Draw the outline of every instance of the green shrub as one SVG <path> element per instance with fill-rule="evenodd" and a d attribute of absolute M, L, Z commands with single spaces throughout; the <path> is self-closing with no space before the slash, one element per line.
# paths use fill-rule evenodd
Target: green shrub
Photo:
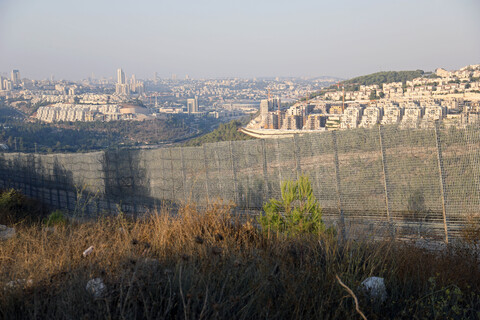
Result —
<path fill-rule="evenodd" d="M 259 222 L 263 230 L 267 232 L 275 232 L 286 233 L 291 235 L 308 233 L 317 234 L 325 230 L 325 226 L 322 220 L 322 210 L 315 197 L 309 180 L 307 176 L 302 176 L 296 181 L 283 181 L 281 190 L 282 196 L 281 200 L 272 199 L 262 207 L 266 213 L 260 217 Z"/>
<path fill-rule="evenodd" d="M 20 223 L 36 223 L 41 221 L 48 213 L 46 206 L 38 201 L 27 197 L 17 190 L 12 188 L 4 190 L 0 190 L 0 224 L 10 225 Z"/>
<path fill-rule="evenodd" d="M 55 210 L 49 215 L 45 222 L 46 226 L 50 227 L 58 225 L 65 225 L 67 221 L 62 211 L 60 210 Z"/>
<path fill-rule="evenodd" d="M 12 189 L 5 190 L 5 191 L 0 194 L 0 209 L 5 210 L 12 210 L 14 211 L 19 209 L 24 201 L 25 200 L 23 194 L 12 188 Z"/>
<path fill-rule="evenodd" d="M 24 214 L 23 209 L 25 202 L 25 197 L 18 191 L 12 188 L 13 189 L 7 189 L 0 193 L 0 224 L 11 224 L 23 219 L 25 215 Z"/>

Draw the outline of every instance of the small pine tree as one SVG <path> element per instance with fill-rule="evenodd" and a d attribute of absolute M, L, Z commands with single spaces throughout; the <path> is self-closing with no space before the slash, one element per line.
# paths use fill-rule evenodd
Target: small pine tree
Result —
<path fill-rule="evenodd" d="M 263 230 L 269 232 L 279 232 L 293 235 L 297 234 L 314 233 L 324 232 L 325 228 L 322 218 L 322 210 L 315 197 L 309 180 L 307 176 L 302 176 L 296 181 L 283 181 L 281 190 L 282 196 L 281 200 L 272 199 L 267 203 L 263 207 L 265 214 L 260 217 L 259 222 Z"/>

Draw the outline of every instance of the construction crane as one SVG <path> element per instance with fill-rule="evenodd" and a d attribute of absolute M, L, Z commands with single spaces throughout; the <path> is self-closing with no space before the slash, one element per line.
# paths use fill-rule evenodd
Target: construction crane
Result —
<path fill-rule="evenodd" d="M 345 88 L 343 84 L 342 86 L 342 114 L 344 113 L 345 105 Z M 337 84 L 337 88 L 340 89 L 340 81 L 338 81 Z"/>

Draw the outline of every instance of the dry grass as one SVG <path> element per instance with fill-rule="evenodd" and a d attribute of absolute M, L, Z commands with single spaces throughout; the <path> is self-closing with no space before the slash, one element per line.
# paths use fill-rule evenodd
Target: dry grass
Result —
<path fill-rule="evenodd" d="M 262 319 L 359 319 L 356 307 L 352 299 L 336 281 L 336 274 L 356 293 L 361 309 L 368 319 L 401 318 L 476 318 L 480 305 L 480 273 L 478 261 L 469 251 L 453 249 L 443 253 L 436 253 L 393 242 L 364 243 L 339 241 L 332 236 L 304 236 L 298 237 L 266 236 L 257 229 L 252 221 L 241 221 L 231 214 L 230 208 L 214 206 L 200 213 L 194 206 L 186 206 L 173 216 L 165 209 L 141 219 L 105 218 L 86 223 L 74 223 L 58 228 L 53 232 L 45 230 L 39 225 L 21 227 L 14 238 L 0 243 L 0 319 L 92 319 L 96 318 L 123 319 Z M 385 277 L 389 298 L 381 305 L 376 305 L 363 296 L 358 288 L 362 280 L 370 276 Z M 103 298 L 95 299 L 84 288 L 90 278 L 102 278 L 108 288 Z M 19 283 L 12 288 L 3 287 L 9 282 L 17 279 L 33 280 Z M 84 258 L 82 252 L 93 244 L 94 251 Z"/>

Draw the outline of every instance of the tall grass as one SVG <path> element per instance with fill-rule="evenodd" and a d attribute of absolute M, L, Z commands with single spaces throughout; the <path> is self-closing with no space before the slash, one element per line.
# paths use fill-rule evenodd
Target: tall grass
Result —
<path fill-rule="evenodd" d="M 296 236 L 268 235 L 255 228 L 255 221 L 243 220 L 232 214 L 230 208 L 213 206 L 205 210 L 198 210 L 191 204 L 183 208 L 175 215 L 171 215 L 166 208 L 139 219 L 105 217 L 91 222 L 60 225 L 53 231 L 40 225 L 20 226 L 14 238 L 0 243 L 0 317 L 6 319 L 207 319 L 360 319 L 352 298 L 336 280 L 337 275 L 358 297 L 359 307 L 368 319 L 447 319 L 477 318 L 480 307 L 480 273 L 478 261 L 473 253 L 466 249 L 454 248 L 444 252 L 432 252 L 403 243 L 339 241 L 333 235 L 323 236 L 300 235 Z M 389 298 L 382 304 L 376 304 L 361 293 L 359 284 L 369 276 L 384 276 Z M 108 289 L 101 298 L 94 298 L 84 287 L 91 278 L 102 278 Z M 83 257 L 82 252 L 91 245 L 95 248 L 90 255 Z M 21 280 L 10 285 L 6 285 L 13 280 Z"/>

